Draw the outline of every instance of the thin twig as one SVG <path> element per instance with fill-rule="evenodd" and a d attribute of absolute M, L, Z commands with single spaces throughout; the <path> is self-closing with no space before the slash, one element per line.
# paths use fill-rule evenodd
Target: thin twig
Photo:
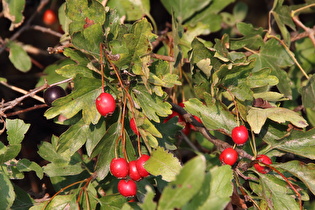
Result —
<path fill-rule="evenodd" d="M 61 38 L 63 34 L 60 33 L 53 30 L 49 28 L 37 25 L 35 25 L 31 26 L 32 29 L 40 31 L 44 33 L 47 33 L 60 38 L 60 36 Z"/>
<path fill-rule="evenodd" d="M 46 83 L 43 85 L 28 92 L 24 90 L 14 86 L 8 84 L 4 82 L 0 82 L 2 84 L 14 90 L 24 94 L 24 95 L 11 101 L 5 103 L 0 106 L 0 114 L 4 116 L 4 112 L 11 109 L 16 106 L 20 103 L 25 99 L 29 97 L 35 98 L 35 99 L 40 101 L 44 103 L 44 101 L 41 97 L 34 95 L 37 93 L 49 87 L 58 85 L 64 83 L 70 82 L 72 79 L 73 78 L 69 78 L 62 81 L 60 81 L 50 85 Z"/>
<path fill-rule="evenodd" d="M 180 106 L 176 104 L 172 103 L 169 103 L 172 105 L 172 109 L 184 117 L 185 121 L 192 124 L 196 129 L 199 132 L 208 140 L 216 146 L 219 151 L 222 151 L 227 148 L 233 148 L 233 146 L 226 142 L 216 138 L 207 130 L 203 124 L 199 122 L 189 113 Z M 254 157 L 243 150 L 238 148 L 235 148 L 240 157 L 246 158 L 250 160 L 254 160 Z"/>
<path fill-rule="evenodd" d="M 9 41 L 6 41 L 0 49 L 0 54 L 5 50 L 7 46 L 5 45 L 10 41 L 12 41 L 17 39 L 22 33 L 30 28 L 30 24 L 36 16 L 38 12 L 42 10 L 44 7 L 49 1 L 50 0 L 41 0 L 41 1 L 38 7 L 37 6 L 37 11 L 33 13 L 31 17 L 29 18 L 28 19 L 24 25 L 18 30 L 8 39 Z"/>

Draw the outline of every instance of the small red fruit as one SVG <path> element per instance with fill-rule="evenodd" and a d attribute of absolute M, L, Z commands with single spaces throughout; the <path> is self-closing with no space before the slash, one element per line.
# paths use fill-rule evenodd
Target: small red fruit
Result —
<path fill-rule="evenodd" d="M 137 191 L 137 187 L 136 183 L 132 180 L 120 180 L 118 183 L 118 190 L 120 194 L 126 197 L 132 197 L 136 195 Z"/>
<path fill-rule="evenodd" d="M 134 161 L 130 161 L 129 164 L 129 176 L 132 180 L 137 181 L 138 181 L 142 178 L 137 169 L 136 165 L 137 161 L 133 160 Z"/>
<path fill-rule="evenodd" d="M 44 12 L 43 17 L 43 21 L 46 25 L 50 25 L 54 24 L 57 20 L 57 16 L 55 12 L 53 10 L 49 9 L 48 9 Z"/>
<path fill-rule="evenodd" d="M 232 133 L 232 139 L 236 144 L 241 145 L 247 142 L 248 138 L 248 132 L 247 128 L 243 125 L 233 128 Z"/>
<path fill-rule="evenodd" d="M 127 176 L 129 172 L 129 165 L 127 161 L 123 158 L 113 158 L 110 164 L 110 171 L 112 174 L 114 176 L 120 179 L 123 178 L 127 177 Z"/>
<path fill-rule="evenodd" d="M 186 123 L 183 117 L 184 116 L 182 116 L 178 113 L 174 111 L 173 110 L 172 114 L 171 114 L 164 120 L 164 124 L 165 123 L 171 119 L 172 118 L 177 116 L 178 118 L 178 123 L 184 126 L 184 129 L 183 127 L 182 131 L 185 135 L 189 135 L 191 130 L 190 127 L 189 123 Z"/>
<path fill-rule="evenodd" d="M 106 116 L 111 114 L 115 111 L 116 105 L 116 104 L 115 100 L 111 94 L 107 93 L 101 93 L 97 98 L 95 102 L 96 103 L 96 107 L 98 111 L 101 115 L 106 117 Z"/>
<path fill-rule="evenodd" d="M 144 167 L 145 162 L 150 158 L 150 156 L 145 154 L 141 155 L 136 161 L 136 167 L 141 177 L 146 177 L 149 175 L 149 171 L 148 173 L 147 171 Z"/>
<path fill-rule="evenodd" d="M 238 158 L 238 153 L 232 148 L 225 148 L 227 149 L 223 150 L 219 157 L 220 161 L 224 164 L 231 165 L 231 166 L 235 164 Z"/>
<path fill-rule="evenodd" d="M 257 160 L 262 163 L 266 164 L 270 165 L 268 164 L 272 164 L 272 163 L 271 159 L 267 156 L 262 154 L 263 155 L 259 155 L 256 157 L 256 161 Z M 254 167 L 259 173 L 265 174 L 269 172 L 269 168 L 263 166 L 258 163 L 256 163 L 255 162 Z"/>
<path fill-rule="evenodd" d="M 137 136 L 140 135 L 139 131 L 137 127 L 136 122 L 134 118 L 131 118 L 129 122 L 130 123 L 130 127 L 131 129 Z"/>

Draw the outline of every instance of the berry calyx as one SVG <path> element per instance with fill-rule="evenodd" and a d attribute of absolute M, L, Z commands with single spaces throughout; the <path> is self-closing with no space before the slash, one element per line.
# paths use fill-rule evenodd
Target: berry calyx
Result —
<path fill-rule="evenodd" d="M 48 9 L 44 12 L 43 17 L 43 21 L 46 25 L 50 25 L 54 24 L 57 20 L 57 16 L 55 12 L 53 10 L 49 9 Z"/>
<path fill-rule="evenodd" d="M 232 148 L 225 148 L 227 149 L 223 150 L 219 157 L 220 161 L 224 164 L 231 165 L 231 166 L 235 164 L 238 158 L 238 153 Z"/>
<path fill-rule="evenodd" d="M 135 160 L 131 161 L 129 163 L 129 176 L 132 180 L 137 181 L 138 181 L 142 178 L 137 169 L 136 165 L 137 161 Z"/>
<path fill-rule="evenodd" d="M 119 179 L 126 178 L 129 172 L 129 165 L 127 161 L 123 158 L 113 158 L 110 164 L 110 172 L 111 172 L 113 176 L 117 177 Z"/>
<path fill-rule="evenodd" d="M 150 158 L 150 156 L 145 154 L 141 155 L 136 161 L 136 167 L 141 177 L 145 177 L 149 176 L 149 172 L 147 172 L 147 171 L 144 167 L 145 162 Z"/>
<path fill-rule="evenodd" d="M 136 183 L 132 180 L 120 180 L 118 183 L 118 190 L 120 194 L 126 197 L 132 197 L 136 195 L 137 191 L 137 187 Z"/>
<path fill-rule="evenodd" d="M 139 131 L 137 127 L 136 122 L 134 118 L 131 118 L 129 122 L 131 130 L 138 136 L 139 135 L 140 135 Z"/>
<path fill-rule="evenodd" d="M 65 91 L 62 87 L 58 86 L 52 86 L 50 87 L 45 91 L 43 96 L 44 98 L 45 103 L 49 106 L 51 106 L 53 101 L 54 101 L 59 98 L 62 97 L 66 96 L 66 92 Z"/>
<path fill-rule="evenodd" d="M 262 154 L 263 155 L 258 155 L 256 158 L 260 163 L 267 164 L 267 165 L 272 164 L 272 160 L 267 156 Z M 255 162 L 254 167 L 259 173 L 265 174 L 269 172 L 269 168 L 266 167 L 258 163 L 256 163 Z"/>
<path fill-rule="evenodd" d="M 232 133 L 232 140 L 233 140 L 235 144 L 240 145 L 242 145 L 247 142 L 248 138 L 248 132 L 247 128 L 243 125 L 233 128 Z"/>
<path fill-rule="evenodd" d="M 109 93 L 101 93 L 97 98 L 95 102 L 96 103 L 96 107 L 98 111 L 101 115 L 107 117 L 105 116 L 110 115 L 115 111 L 116 105 L 116 103 L 114 97 Z"/>

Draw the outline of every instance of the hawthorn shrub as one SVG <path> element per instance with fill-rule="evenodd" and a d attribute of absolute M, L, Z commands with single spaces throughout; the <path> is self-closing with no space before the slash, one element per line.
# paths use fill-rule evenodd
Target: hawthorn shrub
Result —
<path fill-rule="evenodd" d="M 287 209 L 314 209 L 315 149 L 315 83 L 314 71 L 315 63 L 314 12 L 315 4 L 310 1 L 292 1 L 274 0 L 272 5 L 265 5 L 266 24 L 260 28 L 250 12 L 254 4 L 231 0 L 207 0 L 201 1 L 163 0 L 159 2 L 116 0 L 74 0 L 59 1 L 14 1 L 2 0 L 1 21 L 6 21 L 6 33 L 0 32 L 0 50 L 2 61 L 6 57 L 21 74 L 33 76 L 37 83 L 27 91 L 17 82 L 10 84 L 9 73 L 1 75 L 1 85 L 23 95 L 13 98 L 3 96 L 0 107 L 1 123 L 0 162 L 0 201 L 2 209 L 164 209 Z M 25 158 L 21 152 L 25 137 L 40 131 L 31 132 L 32 124 L 22 118 L 26 112 L 43 109 L 46 120 L 65 129 L 41 140 L 34 152 L 40 159 Z M 23 42 L 34 39 L 30 36 L 19 38 L 31 30 L 57 37 L 59 41 L 48 47 L 49 56 L 40 46 L 31 46 Z M 127 162 L 124 170 L 129 170 L 129 162 L 133 161 L 132 173 L 140 174 L 134 182 L 128 175 L 119 180 L 110 173 L 110 162 L 116 158 L 124 158 Z M 31 73 L 33 65 L 39 67 L 41 62 L 34 59 L 34 48 L 53 60 L 40 73 L 41 77 Z M 67 92 L 46 105 L 42 96 L 45 90 L 58 85 Z M 37 20 L 48 9 L 57 13 L 59 22 L 50 26 Z M 246 139 L 239 144 L 235 144 L 232 139 L 232 130 L 240 126 L 245 127 Z M 227 149 L 237 153 L 229 165 L 219 159 L 221 152 Z M 22 183 L 35 181 L 42 185 L 39 192 L 29 192 Z M 33 104 L 26 107 L 21 104 L 28 98 L 33 98 Z M 106 99 L 95 101 L 106 92 Z M 140 157 L 148 157 L 143 161 L 136 162 Z M 158 16 L 153 4 L 161 12 Z M 112 100 L 110 105 L 106 104 L 108 97 Z M 268 157 L 268 161 L 262 161 L 260 157 Z M 25 13 L 32 5 L 33 11 Z M 261 167 L 257 172 L 255 164 Z M 30 173 L 33 178 L 28 180 Z"/>

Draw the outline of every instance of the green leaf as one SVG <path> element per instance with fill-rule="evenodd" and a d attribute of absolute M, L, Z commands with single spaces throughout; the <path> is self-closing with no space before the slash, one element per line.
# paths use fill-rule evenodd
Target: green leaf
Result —
<path fill-rule="evenodd" d="M 147 192 L 146 193 L 144 200 L 142 204 L 140 204 L 140 208 L 143 210 L 149 210 L 156 209 L 157 205 L 153 200 L 155 195 L 154 191 L 149 187 L 147 187 L 145 188 Z"/>
<path fill-rule="evenodd" d="M 105 209 L 120 210 L 126 201 L 126 198 L 124 196 L 120 195 L 108 195 L 104 196 L 99 199 L 101 207 L 103 207 L 100 209 Z"/>
<path fill-rule="evenodd" d="M 142 75 L 146 78 L 150 77 L 149 76 L 149 72 L 148 63 L 150 61 L 150 57 L 147 55 L 152 51 L 150 41 L 153 41 L 156 37 L 156 35 L 152 33 L 152 26 L 147 20 L 143 18 L 133 24 L 131 29 L 129 33 L 124 34 L 120 41 L 116 40 L 109 43 L 111 51 L 113 55 L 119 54 L 120 58 L 116 61 L 111 61 L 119 68 L 125 68 L 128 66 L 134 74 L 138 75 Z"/>
<path fill-rule="evenodd" d="M 106 127 L 106 125 L 105 120 L 101 119 L 95 126 L 90 126 L 90 131 L 88 135 L 87 134 L 86 145 L 85 145 L 87 152 L 88 156 L 91 156 L 92 153 L 95 148 L 101 140 L 104 135 L 105 135 L 106 131 L 104 128 Z"/>
<path fill-rule="evenodd" d="M 5 146 L 1 141 L 0 144 L 0 164 L 2 164 L 14 158 L 18 155 L 21 150 L 21 144 L 11 144 L 7 146 Z"/>
<path fill-rule="evenodd" d="M 303 162 L 297 160 L 293 160 L 285 163 L 278 164 L 274 164 L 275 167 L 283 169 L 289 172 L 301 180 L 308 188 L 314 195 L 315 193 L 315 183 L 312 181 L 315 180 L 315 165 L 314 163 L 310 163 L 306 164 Z"/>
<path fill-rule="evenodd" d="M 283 5 L 284 0 L 277 0 L 275 1 L 274 2 L 273 7 L 270 13 L 272 14 L 277 24 L 280 31 L 287 46 L 290 46 L 291 40 L 290 41 L 291 36 L 290 33 L 286 27 L 287 26 L 288 26 L 293 30 L 295 31 L 295 25 L 292 19 L 291 14 L 292 8 L 286 5 Z"/>
<path fill-rule="evenodd" d="M 10 144 L 20 144 L 24 138 L 25 133 L 26 133 L 30 126 L 30 124 L 25 124 L 22 120 L 18 119 L 10 120 L 12 119 L 6 119 L 6 127 L 8 136 L 8 140 Z"/>
<path fill-rule="evenodd" d="M 90 78 L 94 78 L 93 73 L 90 69 L 84 66 L 73 64 L 68 64 L 70 65 L 65 65 L 60 68 L 56 70 L 56 73 L 61 75 L 62 77 L 69 78 L 74 78 L 75 76 L 79 74 L 85 77 Z"/>
<path fill-rule="evenodd" d="M 23 22 L 24 18 L 23 13 L 25 5 L 25 0 L 13 1 L 15 0 L 3 0 L 2 2 L 3 12 L 4 16 L 10 20 L 11 21 L 11 25 L 9 30 L 12 31 L 16 28 L 20 26 Z"/>
<path fill-rule="evenodd" d="M 237 123 L 235 122 L 233 114 L 232 114 L 228 111 L 224 105 L 213 99 L 212 99 L 210 95 L 206 94 L 207 100 L 206 99 L 207 105 L 207 106 L 197 99 L 191 99 L 188 101 L 184 102 L 185 106 L 185 110 L 186 110 L 193 115 L 194 115 L 200 118 L 207 129 L 212 130 L 217 130 L 222 129 L 223 131 L 229 134 L 232 128 L 237 126 Z"/>
<path fill-rule="evenodd" d="M 279 107 L 263 109 L 253 107 L 248 111 L 247 120 L 251 127 L 254 133 L 258 134 L 265 123 L 266 119 L 268 118 L 276 122 L 281 123 L 290 122 L 294 125 L 301 128 L 304 128 L 308 126 L 308 124 L 304 118 L 297 113 L 291 110 L 285 108 Z"/>
<path fill-rule="evenodd" d="M 307 108 L 312 108 L 310 109 L 315 110 L 315 75 L 312 75 L 305 86 L 303 88 L 302 86 L 302 91 L 301 95 L 302 97 L 302 101 L 303 105 Z"/>
<path fill-rule="evenodd" d="M 168 184 L 163 191 L 163 192 L 159 201 L 159 205 L 158 210 L 167 210 L 176 208 L 180 208 L 186 204 L 201 188 L 204 180 L 205 175 L 206 163 L 204 156 L 200 155 L 195 157 L 186 163 L 182 169 L 181 169 L 179 174 L 177 175 L 175 180 Z"/>
<path fill-rule="evenodd" d="M 36 85 L 36 88 L 45 84 L 45 82 L 49 84 L 53 84 L 54 83 L 59 82 L 66 79 L 66 78 L 56 73 L 56 70 L 61 68 L 66 65 L 75 64 L 75 62 L 69 59 L 66 59 L 62 60 L 46 67 L 43 72 L 43 76 L 41 77 Z M 64 84 L 61 84 L 59 85 L 65 89 L 67 85 L 65 82 Z"/>
<path fill-rule="evenodd" d="M 51 143 L 43 141 L 41 145 L 39 147 L 38 154 L 44 159 L 50 162 L 67 162 L 67 159 L 69 159 L 69 157 L 62 157 L 61 154 L 57 153 L 57 148 L 54 147 Z M 58 138 L 56 137 L 51 137 L 54 138 Z"/>
<path fill-rule="evenodd" d="M 210 206 L 214 210 L 219 210 L 224 209 L 229 201 L 231 200 L 230 196 L 232 195 L 233 191 L 233 186 L 232 182 L 233 178 L 233 171 L 230 166 L 226 165 L 225 166 L 217 167 L 212 168 L 206 175 L 202 186 L 199 192 L 192 198 L 190 203 L 183 208 L 183 210 L 196 209 L 205 209 Z"/>
<path fill-rule="evenodd" d="M 58 99 L 53 102 L 53 106 L 45 112 L 45 117 L 50 119 L 58 115 L 62 115 L 68 119 L 76 115 L 82 109 L 83 119 L 86 124 L 90 124 L 91 123 L 96 124 L 101 116 L 96 109 L 95 103 L 95 99 L 98 97 L 101 92 L 101 81 L 96 79 L 91 79 L 83 77 L 76 77 L 74 80 L 75 87 L 73 92 L 64 97 Z"/>
<path fill-rule="evenodd" d="M 315 160 L 315 129 L 310 130 L 306 132 L 298 131 L 292 131 L 292 132 L 289 136 L 277 141 L 273 140 L 268 141 L 268 138 L 263 140 L 270 144 L 271 144 L 272 148 L 295 154 L 304 157 L 309 158 Z"/>
<path fill-rule="evenodd" d="M 170 104 L 164 101 L 153 93 L 153 94 L 148 93 L 147 89 L 143 86 L 138 85 L 132 89 L 133 93 L 132 96 L 134 100 L 138 103 L 143 110 L 143 112 L 149 119 L 154 121 L 156 122 L 160 122 L 159 116 L 163 117 L 167 117 L 168 115 L 172 113 Z"/>
<path fill-rule="evenodd" d="M 11 208 L 12 209 L 27 209 L 31 208 L 34 204 L 34 202 L 35 202 L 27 192 L 23 189 L 22 189 L 16 185 L 13 185 L 15 194 L 16 194 L 16 198 Z"/>
<path fill-rule="evenodd" d="M 64 158 L 69 158 L 78 150 L 82 147 L 91 134 L 90 126 L 85 124 L 82 119 L 80 121 L 73 125 L 66 131 L 61 135 L 59 139 L 57 153 L 61 154 Z"/>
<path fill-rule="evenodd" d="M 182 167 L 178 159 L 168 152 L 161 147 L 157 147 L 157 149 L 152 152 L 150 158 L 145 164 L 144 166 L 147 171 L 151 174 L 156 176 L 161 175 L 163 180 L 170 182 L 170 181 L 174 180 L 176 176 L 180 171 Z"/>
<path fill-rule="evenodd" d="M 7 46 L 10 49 L 9 54 L 9 58 L 13 65 L 19 70 L 23 72 L 25 72 L 29 71 L 32 65 L 31 60 L 27 53 L 26 52 L 20 45 L 13 41 L 10 41 Z"/>
<path fill-rule="evenodd" d="M 19 160 L 17 164 L 17 168 L 20 172 L 24 172 L 35 171 L 36 174 L 39 179 L 42 179 L 43 177 L 43 171 L 42 169 L 38 164 L 27 159 L 22 159 L 20 160 Z"/>
<path fill-rule="evenodd" d="M 16 196 L 14 190 L 13 186 L 8 176 L 2 171 L 0 171 L 0 198 L 1 208 L 4 209 L 11 209 L 11 205 L 12 206 Z"/>
<path fill-rule="evenodd" d="M 91 1 L 89 2 L 85 0 L 76 0 L 75 2 L 70 0 L 66 0 L 66 13 L 69 18 L 74 21 L 85 21 L 86 19 L 87 18 L 91 20 L 95 23 L 100 23 L 100 24 L 104 23 L 105 19 L 105 10 L 101 3 L 97 1 Z"/>
<path fill-rule="evenodd" d="M 222 18 L 220 14 L 218 13 L 221 11 L 230 4 L 236 0 L 212 0 L 206 7 L 194 14 L 188 19 L 187 20 L 186 24 L 187 26 L 192 25 L 194 25 L 202 23 L 204 26 L 205 30 L 199 34 L 209 34 L 210 32 L 214 32 L 218 31 L 222 28 L 221 23 L 222 25 Z M 189 1 L 187 6 L 189 7 Z M 165 2 L 168 0 L 164 0 Z"/>
<path fill-rule="evenodd" d="M 263 28 L 259 28 L 257 29 L 255 28 L 250 24 L 242 22 L 238 23 L 237 24 L 237 28 L 239 31 L 243 36 L 244 37 L 231 39 L 231 44 L 230 48 L 231 50 L 235 50 L 240 49 L 244 47 L 247 47 L 254 50 L 258 50 L 263 44 L 263 36 L 264 32 Z"/>
<path fill-rule="evenodd" d="M 100 180 L 104 179 L 107 175 L 109 171 L 109 166 L 111 161 L 115 156 L 115 152 L 116 140 L 119 138 L 121 126 L 117 123 L 113 123 L 108 129 L 105 134 L 104 136 L 101 140 L 99 144 L 95 149 L 92 154 L 92 156 L 99 154 L 96 166 L 96 171 Z"/>
<path fill-rule="evenodd" d="M 51 177 L 70 176 L 79 174 L 83 171 L 82 164 L 79 162 L 74 163 L 70 162 L 66 163 L 62 162 L 63 163 L 59 163 L 53 162 L 55 163 L 50 163 L 43 167 L 45 173 L 50 177 Z"/>
<path fill-rule="evenodd" d="M 261 69 L 265 68 L 269 68 L 272 70 L 272 74 L 276 76 L 279 80 L 279 82 L 277 86 L 281 93 L 283 93 L 285 97 L 293 98 L 292 97 L 291 82 L 289 77 L 288 76 L 288 75 L 282 68 L 290 66 L 294 63 L 293 62 L 289 54 L 288 53 L 280 43 L 275 39 L 270 39 L 262 46 L 259 53 L 251 55 L 248 59 L 252 59 L 252 58 L 256 59 L 255 65 L 253 69 L 253 72 L 258 71 Z"/>
<path fill-rule="evenodd" d="M 117 0 L 110 0 L 106 3 L 108 7 L 117 9 L 117 10 L 121 17 L 122 16 L 126 16 L 126 20 L 130 21 L 134 21 L 139 19 L 146 15 L 149 15 L 150 13 L 150 1 L 148 0 L 131 1 Z"/>
<path fill-rule="evenodd" d="M 30 208 L 30 210 L 50 209 L 54 209 L 58 210 L 65 209 L 69 207 L 69 208 L 76 209 L 75 206 L 72 206 L 73 201 L 76 197 L 76 194 L 71 194 L 69 195 L 58 195 L 56 196 L 51 200 L 44 202 L 39 205 L 36 205 Z M 47 206 L 47 202 L 49 202 L 48 204 Z"/>
<path fill-rule="evenodd" d="M 296 210 L 300 209 L 298 204 L 294 197 L 294 193 L 292 189 L 288 187 L 287 183 L 281 180 L 275 176 L 273 175 L 266 174 L 260 176 L 260 183 L 262 186 L 262 192 L 259 192 L 258 196 L 261 196 L 264 200 L 268 201 L 267 203 L 270 209 L 285 209 Z"/>
<path fill-rule="evenodd" d="M 161 1 L 163 5 L 171 15 L 173 11 L 174 13 L 174 15 L 179 21 L 181 23 L 183 22 L 194 14 L 195 14 L 205 8 L 211 1 L 212 0 L 198 0 L 194 1 L 184 0 L 163 0 Z"/>

